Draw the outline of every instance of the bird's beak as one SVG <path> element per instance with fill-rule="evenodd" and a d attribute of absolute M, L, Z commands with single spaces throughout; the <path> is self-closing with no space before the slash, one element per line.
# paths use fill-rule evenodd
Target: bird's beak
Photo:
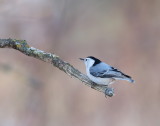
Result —
<path fill-rule="evenodd" d="M 83 61 L 85 60 L 82 58 L 78 58 Z"/>

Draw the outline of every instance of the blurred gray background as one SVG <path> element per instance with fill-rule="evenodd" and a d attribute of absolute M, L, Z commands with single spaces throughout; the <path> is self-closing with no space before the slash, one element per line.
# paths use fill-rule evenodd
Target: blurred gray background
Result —
<path fill-rule="evenodd" d="M 132 76 L 136 82 L 134 85 L 124 81 L 118 81 L 111 86 L 115 88 L 116 96 L 106 99 L 103 94 L 92 89 L 86 86 L 78 80 L 70 77 L 50 64 L 41 61 L 24 55 L 16 50 L 10 49 L 0 49 L 0 126 L 108 126 L 160 126 L 160 76 L 159 78 L 160 64 L 160 4 L 160 0 L 0 0 L 0 38 L 11 38 L 27 40 L 29 45 L 39 49 L 59 55 L 64 60 L 70 63 L 85 74 L 85 66 L 78 58 L 92 55 L 99 58 L 103 61 L 122 70 L 125 73 Z"/>

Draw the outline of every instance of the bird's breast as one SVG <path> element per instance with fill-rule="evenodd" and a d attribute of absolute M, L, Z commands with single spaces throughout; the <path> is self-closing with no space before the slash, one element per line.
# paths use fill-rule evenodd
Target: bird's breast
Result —
<path fill-rule="evenodd" d="M 88 76 L 90 80 L 100 85 L 108 85 L 112 83 L 113 81 L 114 83 L 114 79 L 112 78 L 104 78 L 96 77 L 92 75 L 88 72 L 87 71 L 87 76 Z"/>

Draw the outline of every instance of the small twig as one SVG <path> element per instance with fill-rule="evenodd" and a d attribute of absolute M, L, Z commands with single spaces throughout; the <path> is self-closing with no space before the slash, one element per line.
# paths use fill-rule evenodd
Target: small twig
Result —
<path fill-rule="evenodd" d="M 110 88 L 103 86 L 98 85 L 92 82 L 87 76 L 83 74 L 78 70 L 68 63 L 59 58 L 57 55 L 45 52 L 41 50 L 37 49 L 33 47 L 30 47 L 25 40 L 7 39 L 0 39 L 0 48 L 12 48 L 17 50 L 23 53 L 24 54 L 38 59 L 52 64 L 56 67 L 63 71 L 67 74 L 74 77 L 79 79 L 80 81 L 84 82 L 87 86 L 91 87 L 96 90 L 102 92 L 106 95 L 110 97 L 112 97 L 114 93 L 114 91 Z"/>

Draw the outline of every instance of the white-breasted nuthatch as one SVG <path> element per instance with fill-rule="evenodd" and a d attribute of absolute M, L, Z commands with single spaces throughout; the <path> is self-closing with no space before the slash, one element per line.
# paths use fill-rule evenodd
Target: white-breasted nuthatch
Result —
<path fill-rule="evenodd" d="M 80 60 L 81 60 L 85 63 L 87 76 L 89 77 L 89 79 L 97 84 L 102 85 L 107 85 L 111 84 L 116 80 L 126 80 L 132 83 L 135 81 L 129 76 L 123 73 L 119 70 L 107 64 L 92 56 L 87 56 L 89 57 L 82 59 L 84 58 L 80 58 Z"/>

